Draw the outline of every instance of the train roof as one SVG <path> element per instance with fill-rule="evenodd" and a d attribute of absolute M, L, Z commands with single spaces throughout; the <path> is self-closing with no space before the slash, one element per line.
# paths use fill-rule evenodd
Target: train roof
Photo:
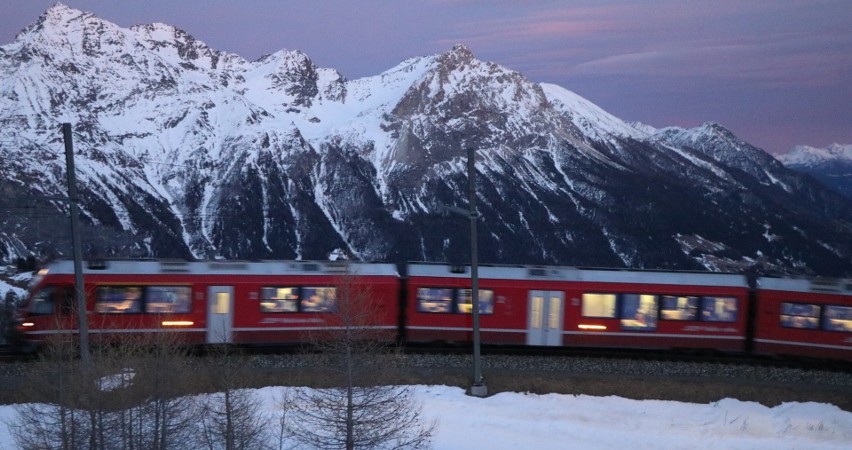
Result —
<path fill-rule="evenodd" d="M 399 276 L 396 265 L 388 263 L 371 263 L 352 261 L 305 261 L 283 260 L 239 261 L 212 260 L 206 261 L 157 260 L 99 260 L 83 262 L 83 275 L 106 274 L 178 274 L 201 275 L 309 275 Z M 74 274 L 74 263 L 70 260 L 59 260 L 50 264 L 44 269 L 49 273 Z"/>
<path fill-rule="evenodd" d="M 762 289 L 773 290 L 799 292 L 817 292 L 846 295 L 852 295 L 852 279 L 832 279 L 830 278 L 796 279 L 759 277 L 756 282 L 758 288 Z"/>
<path fill-rule="evenodd" d="M 482 279 L 541 280 L 564 281 L 607 282 L 623 283 L 712 286 L 748 287 L 747 276 L 737 274 L 702 272 L 670 272 L 647 270 L 591 269 L 562 266 L 515 266 L 481 265 L 478 269 L 478 276 Z M 469 266 L 458 266 L 430 263 L 411 263 L 408 267 L 408 276 L 460 278 L 471 278 Z"/>

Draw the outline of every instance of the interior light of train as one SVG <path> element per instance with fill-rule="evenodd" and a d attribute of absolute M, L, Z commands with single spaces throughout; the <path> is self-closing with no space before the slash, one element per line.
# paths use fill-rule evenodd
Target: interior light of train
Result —
<path fill-rule="evenodd" d="M 165 321 L 161 322 L 162 326 L 190 326 L 194 325 L 194 321 Z"/>

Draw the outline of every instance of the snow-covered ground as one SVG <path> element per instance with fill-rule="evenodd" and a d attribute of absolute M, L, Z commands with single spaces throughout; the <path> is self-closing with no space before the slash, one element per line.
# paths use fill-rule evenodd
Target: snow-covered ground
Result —
<path fill-rule="evenodd" d="M 829 404 L 809 403 L 787 403 L 771 408 L 756 403 L 727 399 L 709 404 L 693 404 L 668 401 L 632 400 L 616 397 L 598 397 L 555 394 L 540 395 L 519 393 L 501 393 L 483 399 L 466 396 L 461 388 L 441 386 L 414 386 L 414 397 L 422 403 L 424 417 L 437 419 L 438 425 L 433 443 L 436 450 L 463 449 L 618 449 L 628 447 L 632 450 L 647 449 L 852 449 L 852 414 Z M 13 406 L 1 406 L 0 411 L 0 449 L 15 449 L 6 424 L 16 414 Z M 270 387 L 255 391 L 266 401 L 270 413 L 274 413 L 278 401 L 284 394 L 285 387 Z"/>

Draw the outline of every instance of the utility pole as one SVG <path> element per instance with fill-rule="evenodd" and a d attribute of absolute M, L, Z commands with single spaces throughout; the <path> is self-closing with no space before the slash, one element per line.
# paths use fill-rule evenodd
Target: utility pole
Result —
<path fill-rule="evenodd" d="M 66 166 L 71 220 L 75 278 L 75 294 L 77 301 L 78 325 L 80 342 L 81 360 L 84 366 L 89 366 L 91 358 L 89 344 L 85 290 L 82 269 L 82 253 L 79 227 L 78 196 L 77 192 L 72 139 L 71 123 L 63 123 L 62 128 L 65 146 Z"/>
<path fill-rule="evenodd" d="M 469 147 L 467 164 L 468 174 L 469 208 L 471 248 L 471 296 L 472 306 L 474 359 L 473 363 L 474 371 L 471 389 L 471 395 L 478 397 L 485 397 L 488 391 L 482 375 L 481 366 L 480 341 L 480 317 L 478 279 L 477 221 L 479 216 L 476 210 L 475 153 L 473 147 Z"/>
<path fill-rule="evenodd" d="M 471 300 L 473 328 L 473 377 L 470 394 L 477 397 L 486 397 L 487 389 L 481 370 L 480 335 L 480 316 L 478 280 L 478 270 L 477 223 L 479 216 L 476 210 L 475 153 L 473 147 L 467 148 L 468 191 L 469 210 L 467 210 L 454 206 L 439 204 L 439 209 L 467 216 L 470 220 L 471 260 Z"/>

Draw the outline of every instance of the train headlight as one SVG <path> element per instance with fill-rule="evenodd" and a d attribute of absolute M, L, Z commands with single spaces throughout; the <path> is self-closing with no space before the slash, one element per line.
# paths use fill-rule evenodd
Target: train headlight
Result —
<path fill-rule="evenodd" d="M 586 330 L 602 331 L 607 329 L 607 327 L 603 325 L 581 324 L 579 324 L 578 327 L 579 329 Z"/>
<path fill-rule="evenodd" d="M 35 323 L 31 322 L 24 322 L 19 325 L 22 327 L 31 327 L 35 326 Z"/>

